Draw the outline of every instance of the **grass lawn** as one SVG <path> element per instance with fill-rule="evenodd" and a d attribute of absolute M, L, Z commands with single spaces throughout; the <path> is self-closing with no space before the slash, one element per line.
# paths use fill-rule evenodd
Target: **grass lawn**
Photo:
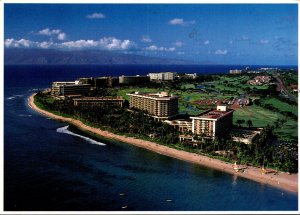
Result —
<path fill-rule="evenodd" d="M 284 125 L 279 128 L 275 130 L 275 133 L 279 135 L 281 138 L 286 139 L 290 139 L 291 137 L 298 138 L 298 125 L 297 121 L 289 119 Z"/>
<path fill-rule="evenodd" d="M 233 115 L 233 120 L 234 124 L 238 119 L 243 119 L 246 121 L 250 119 L 252 122 L 254 127 L 264 127 L 268 124 L 272 125 L 278 118 L 283 118 L 282 115 L 269 111 L 261 107 L 253 105 L 254 106 L 249 106 L 236 110 Z"/>
<path fill-rule="evenodd" d="M 233 115 L 233 120 L 234 124 L 238 119 L 243 119 L 246 121 L 250 119 L 252 122 L 254 127 L 264 127 L 268 124 L 271 125 L 278 119 L 283 119 L 281 118 L 287 119 L 287 122 L 285 123 L 277 129 L 275 131 L 276 134 L 278 134 L 280 139 L 292 139 L 298 137 L 298 125 L 297 121 L 287 118 L 282 115 L 278 113 L 273 112 L 261 107 L 253 105 L 254 106 L 250 106 L 236 110 Z"/>
<path fill-rule="evenodd" d="M 263 103 L 266 104 L 270 104 L 275 107 L 279 109 L 281 111 L 289 111 L 296 115 L 298 115 L 298 107 L 293 105 L 288 104 L 279 100 L 275 98 L 267 98 L 263 100 Z"/>

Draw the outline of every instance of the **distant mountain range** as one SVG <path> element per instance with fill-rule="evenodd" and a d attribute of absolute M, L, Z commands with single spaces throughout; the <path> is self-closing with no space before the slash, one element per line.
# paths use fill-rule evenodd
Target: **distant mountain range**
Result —
<path fill-rule="evenodd" d="M 12 49 L 4 49 L 4 65 L 23 65 L 27 64 L 36 65 L 82 65 L 86 64 L 113 65 L 120 65 L 124 64 L 128 65 L 141 64 L 154 64 L 158 65 L 163 64 L 174 64 L 179 65 L 195 64 L 195 62 L 182 60 L 163 58 L 149 57 L 131 54 L 124 54 L 116 52 L 99 50 L 78 50 L 68 51 L 49 49 L 25 49 L 16 48 Z"/>

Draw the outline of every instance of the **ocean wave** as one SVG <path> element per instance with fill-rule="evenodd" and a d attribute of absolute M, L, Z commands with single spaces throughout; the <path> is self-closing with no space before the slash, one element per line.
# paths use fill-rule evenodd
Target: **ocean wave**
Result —
<path fill-rule="evenodd" d="M 101 146 L 105 146 L 106 144 L 99 142 L 87 137 L 74 133 L 68 130 L 68 127 L 70 126 L 63 126 L 65 127 L 58 128 L 55 130 L 59 133 L 69 134 L 70 135 L 82 138 L 83 139 L 92 144 L 101 145 Z"/>
<path fill-rule="evenodd" d="M 32 115 L 28 114 L 20 114 L 17 116 L 24 117 L 32 117 Z"/>
<path fill-rule="evenodd" d="M 21 97 L 25 96 L 21 94 L 19 95 L 15 95 L 8 97 L 7 96 L 7 100 L 11 100 L 17 98 L 17 97 Z"/>

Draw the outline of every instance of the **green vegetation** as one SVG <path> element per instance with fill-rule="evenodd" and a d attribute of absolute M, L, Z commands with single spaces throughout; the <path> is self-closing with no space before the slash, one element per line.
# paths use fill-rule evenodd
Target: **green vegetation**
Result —
<path fill-rule="evenodd" d="M 273 85 L 269 86 L 252 86 L 247 84 L 247 81 L 254 78 L 257 74 L 242 74 L 240 75 L 222 75 L 200 76 L 196 79 L 189 79 L 172 82 L 158 83 L 152 83 L 148 85 L 138 86 L 133 87 L 127 86 L 116 88 L 104 88 L 91 91 L 90 96 L 123 96 L 127 101 L 130 97 L 125 94 L 137 91 L 142 92 L 154 92 L 165 91 L 179 96 L 179 112 L 191 115 L 197 115 L 208 109 L 216 107 L 213 103 L 202 105 L 204 104 L 196 101 L 214 101 L 218 99 L 239 99 L 241 95 L 245 95 L 252 100 L 249 106 L 240 107 L 234 106 L 235 110 L 233 117 L 233 121 L 236 127 L 246 128 L 257 127 L 264 128 L 263 132 L 254 139 L 252 144 L 246 145 L 242 143 L 233 142 L 230 133 L 228 136 L 213 140 L 206 139 L 201 136 L 193 136 L 200 142 L 178 142 L 179 132 L 171 126 L 160 122 L 156 122 L 153 118 L 148 116 L 143 112 L 136 110 L 128 110 L 128 100 L 124 108 L 114 107 L 107 108 L 103 107 L 74 107 L 72 101 L 71 103 L 66 100 L 56 100 L 44 93 L 38 93 L 35 100 L 37 106 L 58 115 L 75 118 L 82 121 L 86 124 L 116 133 L 121 135 L 130 136 L 151 141 L 177 149 L 201 154 L 229 162 L 237 161 L 243 164 L 251 164 L 257 166 L 263 165 L 281 170 L 293 172 L 297 172 L 297 153 L 298 125 L 297 118 L 298 114 L 297 109 L 297 103 L 286 98 L 279 97 Z M 294 84 L 294 74 L 288 76 Z M 224 151 L 220 155 L 217 151 Z"/>

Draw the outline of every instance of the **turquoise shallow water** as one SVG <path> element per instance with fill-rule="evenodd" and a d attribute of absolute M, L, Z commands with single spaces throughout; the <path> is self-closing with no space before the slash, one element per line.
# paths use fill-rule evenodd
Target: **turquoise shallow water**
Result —
<path fill-rule="evenodd" d="M 21 77 L 26 84 L 18 84 L 19 80 L 11 80 L 13 76 L 6 75 L 13 70 L 5 69 L 4 125 L 4 210 L 15 211 L 25 210 L 78 211 L 118 211 L 122 210 L 143 211 L 248 211 L 256 210 L 261 211 L 297 210 L 298 195 L 228 174 L 171 158 L 158 154 L 124 143 L 91 137 L 71 127 L 67 128 L 74 134 L 56 131 L 67 125 L 50 119 L 33 112 L 27 105 L 26 98 L 37 88 L 46 87 L 47 77 L 41 82 L 36 80 L 34 74 L 37 70 L 22 70 L 29 78 Z M 90 138 L 102 144 L 96 144 L 77 135 Z M 169 198 L 173 201 L 165 201 Z"/>

